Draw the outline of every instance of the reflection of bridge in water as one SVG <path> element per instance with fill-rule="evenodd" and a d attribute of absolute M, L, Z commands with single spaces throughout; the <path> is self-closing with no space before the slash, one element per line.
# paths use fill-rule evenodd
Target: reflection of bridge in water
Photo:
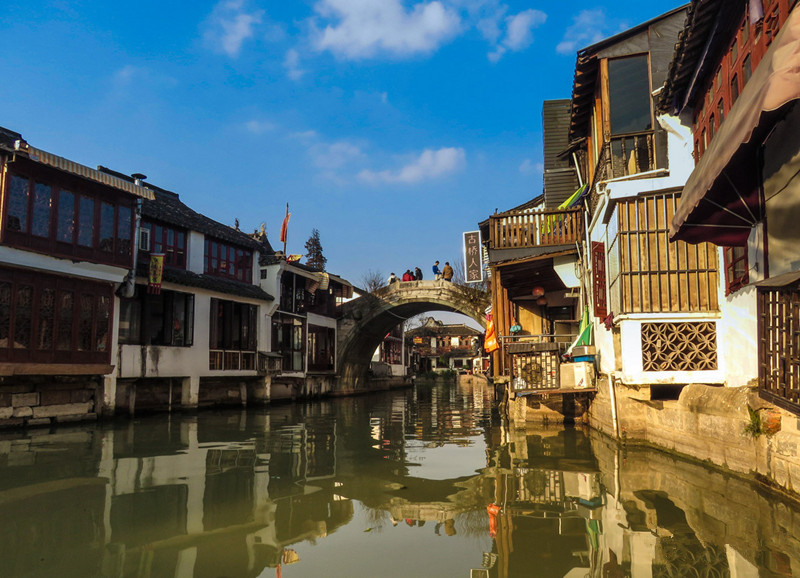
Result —
<path fill-rule="evenodd" d="M 404 320 L 419 314 L 431 311 L 445 311 L 462 313 L 485 327 L 485 310 L 489 303 L 488 294 L 471 288 L 440 280 L 430 281 L 395 282 L 373 293 L 362 296 L 341 306 L 338 324 L 337 363 L 339 382 L 336 393 L 345 393 L 367 388 L 366 377 L 372 355 L 389 331 Z"/>

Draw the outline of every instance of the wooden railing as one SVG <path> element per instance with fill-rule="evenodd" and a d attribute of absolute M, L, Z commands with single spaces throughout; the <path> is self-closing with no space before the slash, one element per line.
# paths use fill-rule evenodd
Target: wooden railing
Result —
<path fill-rule="evenodd" d="M 656 168 L 655 155 L 655 134 L 651 131 L 640 133 L 633 133 L 611 137 L 610 146 L 610 155 L 609 159 L 611 166 L 611 178 L 618 178 L 651 171 Z"/>
<path fill-rule="evenodd" d="M 583 238 L 583 209 L 567 209 L 569 210 L 513 211 L 490 215 L 490 248 L 497 249 L 531 248 L 560 245 L 571 245 Z"/>
<path fill-rule="evenodd" d="M 256 351 L 225 350 L 209 350 L 209 370 L 256 370 Z"/>

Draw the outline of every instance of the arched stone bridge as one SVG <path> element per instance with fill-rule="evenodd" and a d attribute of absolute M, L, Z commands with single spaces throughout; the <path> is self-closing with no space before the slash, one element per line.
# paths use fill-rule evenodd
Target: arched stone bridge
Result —
<path fill-rule="evenodd" d="M 337 394 L 365 389 L 367 374 L 372 356 L 389 331 L 401 322 L 418 314 L 433 311 L 444 311 L 461 313 L 470 317 L 485 327 L 485 310 L 489 303 L 488 293 L 444 281 L 414 281 L 410 282 L 396 282 L 373 293 L 365 295 L 342 305 L 338 322 L 337 359 L 338 375 Z"/>

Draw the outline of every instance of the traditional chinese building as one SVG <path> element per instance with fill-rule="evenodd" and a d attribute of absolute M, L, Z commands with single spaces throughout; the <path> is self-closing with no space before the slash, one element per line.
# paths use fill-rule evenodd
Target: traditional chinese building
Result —
<path fill-rule="evenodd" d="M 121 287 L 119 305 L 117 367 L 107 381 L 115 393 L 115 410 L 128 412 L 217 405 L 263 403 L 269 400 L 268 352 L 270 348 L 268 310 L 275 299 L 260 287 L 258 263 L 262 256 L 274 253 L 266 238 L 260 240 L 199 213 L 187 206 L 177 194 L 149 184 L 154 199 L 143 201 L 135 251 L 137 264 L 136 277 Z M 161 279 L 154 279 L 150 270 L 155 258 L 160 263 Z M 105 173 L 121 179 L 131 178 L 103 168 Z"/>
<path fill-rule="evenodd" d="M 419 372 L 441 369 L 471 370 L 473 366 L 473 359 L 480 356 L 480 341 L 483 333 L 464 324 L 446 324 L 429 316 L 421 326 L 406 331 L 406 339 L 415 354 L 419 353 L 420 361 Z"/>
<path fill-rule="evenodd" d="M 280 357 L 280 368 L 272 380 L 271 399 L 293 399 L 300 396 L 318 395 L 331 391 L 336 373 L 337 306 L 353 296 L 353 286 L 347 281 L 335 275 L 295 262 L 289 262 L 280 255 L 266 255 L 261 261 L 261 285 L 267 292 L 279 294 L 280 298 L 270 310 L 271 322 L 271 351 Z"/>
<path fill-rule="evenodd" d="M 688 243 L 690 248 L 713 242 L 721 247 L 724 275 L 718 275 L 719 295 L 724 306 L 717 332 L 721 346 L 728 351 L 725 375 L 728 385 L 741 385 L 757 378 L 761 397 L 800 414 L 800 346 L 796 340 L 800 262 L 797 224 L 800 219 L 800 108 L 796 105 L 800 92 L 800 20 L 794 0 L 758 0 L 736 3 L 694 0 L 672 62 L 660 102 L 663 111 L 680 116 L 691 129 L 691 146 L 695 163 L 674 216 L 669 214 L 670 240 Z"/>
<path fill-rule="evenodd" d="M 112 176 L 30 146 L 19 133 L 0 128 L 0 197 L 3 203 L 0 218 L 0 392 L 0 426 L 37 425 L 91 418 L 114 409 L 114 394 L 108 380 L 118 366 L 117 351 L 118 300 L 115 291 L 134 267 L 136 214 L 141 203 L 153 199 L 153 192 L 137 183 Z"/>

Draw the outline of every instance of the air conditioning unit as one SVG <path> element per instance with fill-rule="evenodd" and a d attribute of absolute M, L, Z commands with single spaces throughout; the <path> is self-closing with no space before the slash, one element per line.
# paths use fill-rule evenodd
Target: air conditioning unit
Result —
<path fill-rule="evenodd" d="M 150 230 L 142 227 L 139 231 L 139 239 L 138 246 L 140 251 L 146 252 L 150 252 L 151 248 L 151 234 Z"/>

